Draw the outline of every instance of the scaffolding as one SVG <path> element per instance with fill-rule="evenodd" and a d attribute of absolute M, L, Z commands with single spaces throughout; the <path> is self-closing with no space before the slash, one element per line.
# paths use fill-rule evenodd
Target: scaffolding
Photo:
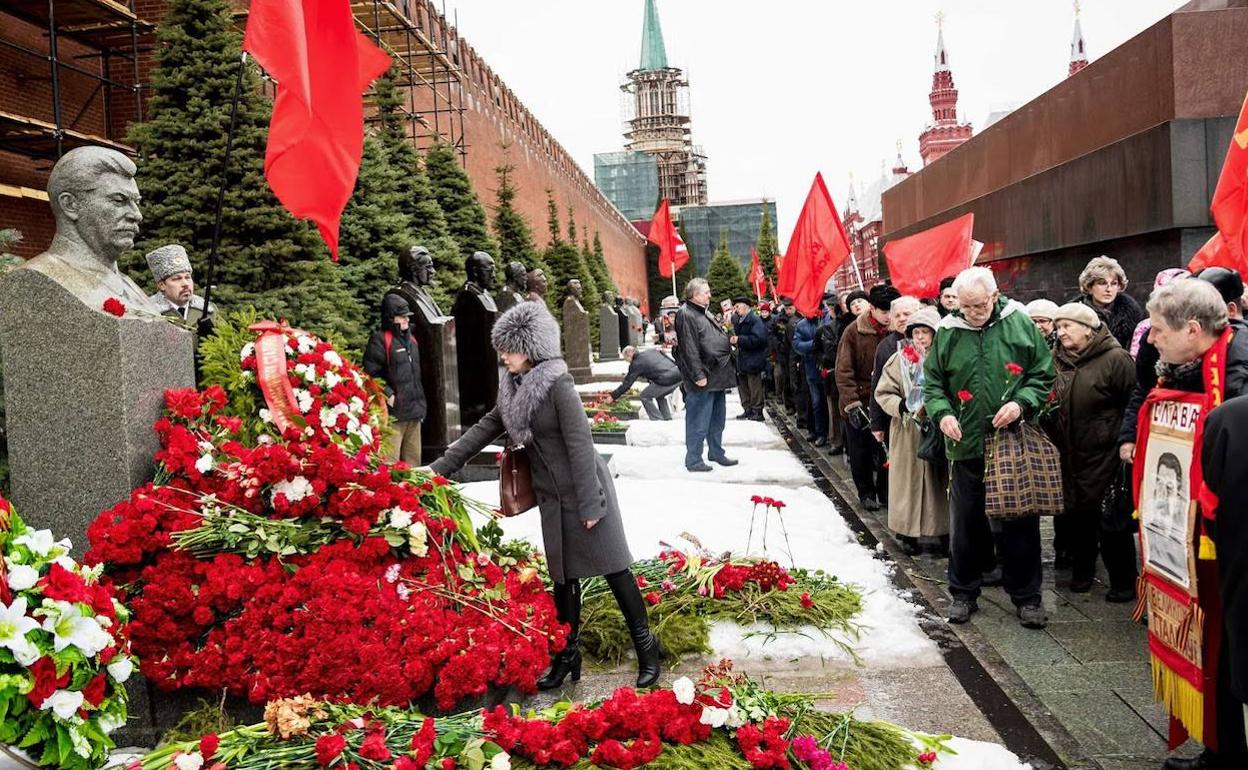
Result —
<path fill-rule="evenodd" d="M 776 206 L 774 200 L 766 199 L 724 202 L 701 206 L 684 206 L 679 211 L 679 219 L 689 253 L 696 264 L 700 275 L 704 274 L 723 235 L 727 236 L 729 252 L 739 261 L 744 270 L 748 270 L 751 260 L 751 249 L 756 246 L 764 210 L 769 215 L 772 231 L 772 238 L 776 238 Z"/>
<path fill-rule="evenodd" d="M 706 158 L 700 147 L 693 144 L 691 134 L 688 82 L 679 68 L 666 67 L 652 70 L 641 69 L 630 72 L 620 90 L 627 95 L 624 105 L 624 132 L 626 150 L 645 153 L 657 160 L 659 193 L 675 206 L 702 205 L 707 203 Z"/>
<path fill-rule="evenodd" d="M 133 119 L 142 119 L 142 93 L 139 57 L 143 46 L 149 45 L 154 25 L 138 17 L 132 0 L 8 0 L 0 10 L 41 30 L 46 41 L 46 50 L 38 50 L 9 35 L 0 35 L 0 46 L 46 64 L 51 104 L 33 106 L 22 113 L 0 112 L 0 150 L 38 159 L 54 161 L 71 148 L 90 144 L 103 145 L 131 154 L 135 151 L 120 140 L 122 121 L 117 120 L 118 99 L 133 99 Z M 80 123 L 97 104 L 102 112 L 102 133 L 80 130 Z M 92 85 L 84 99 L 68 94 L 67 81 L 80 79 Z M 84 64 L 92 59 L 98 62 L 94 70 Z"/>
<path fill-rule="evenodd" d="M 464 129 L 463 74 L 458 35 L 455 27 L 447 22 L 444 9 L 439 13 L 430 0 L 353 0 L 351 6 L 357 26 L 398 63 L 399 85 L 407 90 L 405 112 L 409 138 L 422 150 L 437 142 L 449 144 L 459 155 L 461 164 L 465 164 L 468 147 Z M 374 115 L 369 122 L 378 120 Z"/>
<path fill-rule="evenodd" d="M 652 218 L 660 200 L 659 167 L 655 157 L 646 153 L 624 151 L 594 154 L 594 180 L 596 186 L 626 218 L 633 221 Z"/>

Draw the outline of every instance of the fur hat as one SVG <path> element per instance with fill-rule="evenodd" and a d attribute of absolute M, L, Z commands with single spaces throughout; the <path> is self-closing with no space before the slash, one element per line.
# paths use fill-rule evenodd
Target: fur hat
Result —
<path fill-rule="evenodd" d="M 900 292 L 893 286 L 885 284 L 879 284 L 871 288 L 868 294 L 868 299 L 871 305 L 875 308 L 882 311 L 886 311 L 890 310 L 892 302 L 901 296 Z"/>
<path fill-rule="evenodd" d="M 751 307 L 756 306 L 756 299 L 747 295 L 741 295 L 733 298 L 732 300 L 733 304 L 745 304 Z"/>
<path fill-rule="evenodd" d="M 851 291 L 847 296 L 845 305 L 847 309 L 858 299 L 869 300 L 868 294 L 864 291 L 860 290 Z"/>
<path fill-rule="evenodd" d="M 916 327 L 927 327 L 934 333 L 939 326 L 941 319 L 939 313 L 935 308 L 928 306 L 924 306 L 912 314 L 907 323 L 905 331 L 905 336 L 910 337 Z"/>
<path fill-rule="evenodd" d="M 942 294 L 946 290 L 952 288 L 956 276 L 947 276 L 942 278 L 939 284 L 939 290 Z"/>
<path fill-rule="evenodd" d="M 1033 320 L 1040 318 L 1055 320 L 1055 315 L 1059 309 L 1058 305 L 1050 300 L 1041 298 L 1032 301 L 1027 304 L 1025 309 L 1029 317 Z"/>
<path fill-rule="evenodd" d="M 560 332 L 557 322 L 541 302 L 526 301 L 518 304 L 498 317 L 491 332 L 491 344 L 500 353 L 522 353 L 533 363 L 561 357 Z"/>
<path fill-rule="evenodd" d="M 159 283 L 172 275 L 192 272 L 192 267 L 187 252 L 183 246 L 175 244 L 169 244 L 158 248 L 150 252 L 146 256 L 147 263 L 155 281 Z"/>
<path fill-rule="evenodd" d="M 1099 329 L 1102 321 L 1096 311 L 1081 302 L 1073 302 L 1064 305 L 1057 309 L 1053 316 L 1053 321 L 1066 320 L 1075 322 L 1085 325 L 1092 329 Z"/>

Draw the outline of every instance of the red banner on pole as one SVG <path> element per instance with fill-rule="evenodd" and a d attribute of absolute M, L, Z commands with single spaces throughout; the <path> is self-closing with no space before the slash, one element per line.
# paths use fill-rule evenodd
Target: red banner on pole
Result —
<path fill-rule="evenodd" d="M 688 261 L 690 255 L 671 218 L 669 201 L 664 199 L 653 218 L 648 236 L 648 240 L 660 247 L 659 266 L 660 275 L 665 278 L 672 278 Z"/>
<path fill-rule="evenodd" d="M 803 315 L 813 315 L 818 311 L 826 283 L 850 253 L 850 246 L 842 223 L 821 175 L 817 173 L 795 227 L 781 265 L 778 280 L 778 293 L 792 298 L 795 306 Z"/>

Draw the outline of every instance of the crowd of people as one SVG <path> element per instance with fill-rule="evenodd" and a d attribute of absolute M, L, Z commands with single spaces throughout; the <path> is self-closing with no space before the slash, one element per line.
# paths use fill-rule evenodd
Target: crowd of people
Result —
<path fill-rule="evenodd" d="M 1209 267 L 1194 276 L 1175 268 L 1158 273 L 1146 307 L 1127 293 L 1128 277 L 1116 259 L 1100 255 L 1081 271 L 1078 294 L 1059 302 L 1038 298 L 1026 306 L 1001 294 L 991 269 L 976 266 L 942 280 L 937 298 L 905 297 L 887 283 L 844 295 L 825 293 L 818 311 L 803 316 L 785 296 L 775 306 L 741 297 L 717 317 L 709 306 L 711 287 L 695 278 L 677 315 L 675 356 L 688 402 L 686 467 L 695 473 L 712 470 L 701 458 L 704 443 L 711 463 L 734 464 L 723 452 L 724 393 L 739 382 L 744 419 L 763 419 L 753 385 L 755 377 L 818 451 L 845 458 L 863 510 L 887 509 L 887 521 L 900 549 L 911 556 L 926 550 L 948 561 L 949 623 L 967 623 L 984 586 L 1002 585 L 1024 628 L 1042 629 L 1048 622 L 1041 600 L 1043 568 L 1040 516 L 988 516 L 987 472 L 999 434 L 1035 425 L 1060 459 L 1060 510 L 1054 512 L 1053 568 L 1070 574 L 1058 583 L 1070 593 L 1089 593 L 1094 585 L 1098 554 L 1108 574 L 1107 602 L 1136 602 L 1140 565 L 1132 474 L 1140 409 L 1154 388 L 1198 394 L 1216 386 L 1225 405 L 1212 410 L 1204 440 L 1205 486 L 1223 501 L 1213 537 L 1217 542 L 1216 590 L 1202 588 L 1201 604 L 1213 604 L 1214 633 L 1225 636 L 1217 674 L 1218 746 L 1193 759 L 1170 758 L 1166 770 L 1248 767 L 1243 718 L 1248 718 L 1248 546 L 1226 501 L 1243 497 L 1233 469 L 1248 470 L 1248 455 L 1236 452 L 1235 416 L 1248 412 L 1248 331 L 1244 282 L 1235 270 Z M 1187 516 L 1182 469 L 1161 463 L 1156 470 L 1157 486 Z M 759 372 L 758 327 L 765 329 L 765 364 Z"/>

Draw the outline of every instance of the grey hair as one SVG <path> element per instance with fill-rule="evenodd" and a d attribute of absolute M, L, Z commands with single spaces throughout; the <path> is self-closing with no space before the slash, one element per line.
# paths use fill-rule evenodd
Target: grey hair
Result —
<path fill-rule="evenodd" d="M 890 305 L 890 312 L 899 312 L 907 309 L 914 310 L 921 306 L 921 302 L 917 297 L 906 295 L 892 301 Z"/>
<path fill-rule="evenodd" d="M 626 345 L 621 351 L 621 355 L 625 357 L 632 355 L 636 353 L 636 347 L 632 345 Z"/>
<path fill-rule="evenodd" d="M 1103 254 L 1091 260 L 1080 274 L 1079 279 L 1079 286 L 1082 293 L 1089 293 L 1092 286 L 1097 280 L 1115 278 L 1119 281 L 1121 288 L 1125 289 L 1128 283 L 1125 271 L 1117 260 Z"/>
<path fill-rule="evenodd" d="M 118 151 L 108 148 L 91 145 L 73 149 L 63 155 L 53 167 L 48 179 L 47 192 L 54 216 L 59 216 L 62 212 L 59 196 L 64 193 L 79 194 L 95 189 L 99 178 L 110 173 L 132 180 L 138 170 L 134 162 Z"/>
<path fill-rule="evenodd" d="M 1148 313 L 1159 315 L 1168 328 L 1180 329 L 1190 321 L 1196 321 L 1204 332 L 1211 335 L 1220 334 L 1229 324 L 1227 304 L 1213 284 L 1197 279 L 1174 281 L 1154 290 L 1146 306 Z"/>
<path fill-rule="evenodd" d="M 995 276 L 991 269 L 981 266 L 974 266 L 960 272 L 954 281 L 952 287 L 956 293 L 960 293 L 964 290 L 976 285 L 981 286 L 989 293 L 997 292 L 998 288 Z"/>
<path fill-rule="evenodd" d="M 687 283 L 685 293 L 687 299 L 691 299 L 697 292 L 704 290 L 709 290 L 709 285 L 706 279 L 702 277 L 694 277 Z"/>

